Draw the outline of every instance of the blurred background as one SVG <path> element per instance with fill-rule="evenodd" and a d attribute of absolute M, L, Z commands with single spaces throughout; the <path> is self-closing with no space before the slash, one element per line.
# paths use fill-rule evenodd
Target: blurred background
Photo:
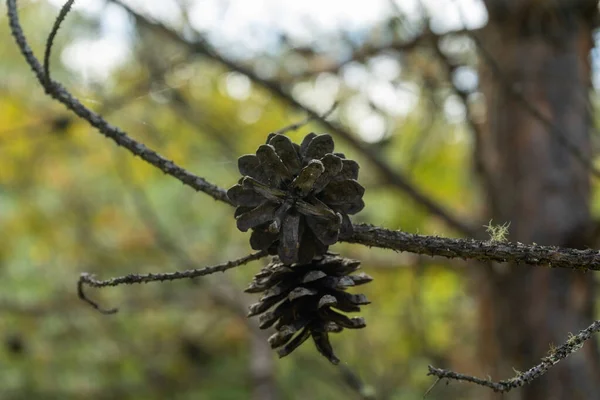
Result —
<path fill-rule="evenodd" d="M 600 210 L 588 164 L 598 139 L 594 129 L 598 59 L 595 44 L 597 1 L 430 0 L 372 1 L 210 0 L 116 1 L 78 0 L 56 38 L 52 61 L 52 75 L 85 104 L 134 137 L 185 168 L 226 189 L 238 181 L 237 157 L 255 151 L 269 133 L 337 106 L 328 119 L 335 129 L 316 119 L 289 135 L 297 142 L 310 131 L 333 134 L 337 150 L 360 162 L 366 208 L 352 220 L 420 234 L 489 239 L 484 225 L 510 223 L 509 240 L 576 247 L 595 246 L 594 219 Z M 507 378 L 537 362 L 549 348 L 596 319 L 593 275 L 559 276 L 501 265 L 486 265 L 338 244 L 332 250 L 362 261 L 363 268 L 375 281 L 361 288 L 373 304 L 362 308 L 368 328 L 333 336 L 332 341 L 342 365 L 333 367 L 308 343 L 285 359 L 277 359 L 255 321 L 245 318 L 247 306 L 257 298 L 242 291 L 266 260 L 198 280 L 90 290 L 89 295 L 105 307 L 120 307 L 118 315 L 101 315 L 77 298 L 76 281 L 81 272 L 95 273 L 99 279 L 131 273 L 164 272 L 216 264 L 249 254 L 248 234 L 236 230 L 232 208 L 180 184 L 119 148 L 43 93 L 12 40 L 3 3 L 0 25 L 0 399 L 304 399 L 421 399 L 436 379 L 426 376 L 428 364 L 486 377 Z M 38 58 L 63 1 L 18 1 L 23 28 Z M 558 391 L 545 381 L 513 398 L 548 399 L 547 393 L 581 387 L 581 399 L 599 391 L 585 385 L 599 376 L 597 347 L 592 342 L 577 362 L 587 372 L 562 381 Z M 501 398 L 465 383 L 439 384 L 427 394 L 429 399 Z M 574 137 L 571 152 L 552 133 Z"/>

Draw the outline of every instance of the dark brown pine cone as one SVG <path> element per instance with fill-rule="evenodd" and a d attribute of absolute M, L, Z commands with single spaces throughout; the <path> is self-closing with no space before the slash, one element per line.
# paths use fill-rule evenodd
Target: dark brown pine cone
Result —
<path fill-rule="evenodd" d="M 276 348 L 280 358 L 288 355 L 311 336 L 318 350 L 335 365 L 340 361 L 335 355 L 329 340 L 329 333 L 341 332 L 345 328 L 355 329 L 365 327 L 365 320 L 360 317 L 350 318 L 336 310 L 347 312 L 360 311 L 360 305 L 370 304 L 364 294 L 349 294 L 345 290 L 349 287 L 370 282 L 373 278 L 363 273 L 349 275 L 360 268 L 360 262 L 326 253 L 306 264 L 286 265 L 276 258 L 256 275 L 246 292 L 253 293 L 265 292 L 259 302 L 250 306 L 249 316 L 259 315 L 260 329 L 266 329 L 274 325 L 277 332 L 268 339 L 272 348 Z"/>
<path fill-rule="evenodd" d="M 347 160 L 342 153 L 334 153 L 334 142 L 330 135 L 309 133 L 299 146 L 283 135 L 271 133 L 266 144 L 260 146 L 255 155 L 244 155 L 238 159 L 239 172 L 244 176 L 239 183 L 228 190 L 227 195 L 237 207 L 235 214 L 238 228 L 244 232 L 252 228 L 250 243 L 254 250 L 269 250 L 270 254 L 278 254 L 283 263 L 290 264 L 298 262 L 307 263 L 316 255 L 321 255 L 340 238 L 349 237 L 352 233 L 352 225 L 348 216 L 359 212 L 364 206 L 363 200 L 364 188 L 357 182 L 359 166 L 355 161 Z"/>

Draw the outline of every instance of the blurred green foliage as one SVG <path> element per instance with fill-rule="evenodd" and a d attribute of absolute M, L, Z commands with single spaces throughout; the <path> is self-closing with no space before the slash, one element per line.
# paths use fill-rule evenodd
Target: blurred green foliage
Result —
<path fill-rule="evenodd" d="M 0 398 L 5 399 L 242 399 L 251 398 L 255 384 L 251 370 L 253 340 L 266 338 L 244 316 L 244 307 L 256 300 L 241 291 L 260 267 L 259 261 L 221 275 L 198 280 L 88 291 L 104 306 L 121 308 L 117 315 L 103 316 L 77 299 L 75 282 L 81 272 L 95 273 L 99 279 L 130 273 L 168 271 L 214 264 L 249 254 L 248 236 L 235 229 L 232 209 L 184 186 L 120 149 L 43 94 L 10 38 L 5 17 L 0 18 L 0 218 Z M 265 92 L 252 87 L 247 97 L 232 98 L 224 87 L 233 74 L 201 58 L 189 59 L 170 43 L 159 42 L 160 54 L 148 50 L 148 41 L 162 39 L 140 35 L 135 43 L 136 56 L 100 85 L 83 85 L 80 78 L 61 64 L 59 56 L 73 35 L 95 35 L 96 23 L 73 12 L 59 34 L 53 64 L 54 76 L 87 104 L 136 138 L 179 164 L 224 188 L 237 181 L 236 157 L 254 151 L 268 133 L 305 117 L 285 108 Z M 345 244 L 332 249 L 363 261 L 363 269 L 376 279 L 362 290 L 373 303 L 363 308 L 368 328 L 336 335 L 332 341 L 340 358 L 380 399 L 420 399 L 434 380 L 426 376 L 427 364 L 454 364 L 468 371 L 474 359 L 473 337 L 475 306 L 467 293 L 469 286 L 459 265 L 441 265 L 435 260 Z M 478 192 L 471 179 L 469 136 L 463 128 L 440 117 L 430 122 L 424 100 L 410 115 L 401 119 L 380 148 L 380 155 L 396 168 L 403 168 L 425 192 L 458 215 L 477 216 Z M 401 192 L 382 181 L 368 161 L 336 137 L 337 148 L 362 163 L 360 181 L 366 188 L 366 209 L 353 220 L 426 234 L 451 234 L 439 220 L 432 217 Z M 273 360 L 273 378 L 282 399 L 361 398 L 345 382 L 339 368 L 330 365 L 307 343 L 297 352 L 283 360 Z M 39 56 L 56 9 L 42 2 L 23 2 L 21 14 L 28 37 Z M 469 393 L 464 387 L 433 390 L 429 399 L 447 398 L 452 393 Z M 311 130 L 322 132 L 321 126 L 311 124 L 290 135 L 296 141 Z"/>

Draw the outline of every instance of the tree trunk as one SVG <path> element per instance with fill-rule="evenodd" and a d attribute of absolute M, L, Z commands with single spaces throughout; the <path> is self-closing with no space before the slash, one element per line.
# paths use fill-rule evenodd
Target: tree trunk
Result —
<path fill-rule="evenodd" d="M 588 170 L 554 135 L 563 134 L 585 157 L 590 158 L 590 118 L 588 94 L 591 85 L 590 52 L 592 45 L 592 17 L 597 11 L 597 0 L 485 0 L 490 20 L 479 36 L 484 53 L 481 59 L 481 87 L 486 99 L 487 118 L 476 155 L 489 206 L 489 217 L 496 223 L 510 222 L 510 241 L 581 248 L 591 245 L 590 186 Z M 568 339 L 569 333 L 576 333 L 594 320 L 594 274 L 497 264 L 483 267 L 479 270 L 482 375 L 490 375 L 497 379 L 507 378 L 536 364 L 546 355 L 551 345 L 559 345 Z M 559 364 L 543 377 L 526 387 L 503 398 L 537 400 L 600 398 L 600 371 L 596 342 L 590 341 L 577 353 Z M 529 110 L 523 99 L 547 118 L 556 129 L 554 133 Z"/>
<path fill-rule="evenodd" d="M 279 398 L 277 384 L 275 376 L 275 370 L 274 355 L 267 339 L 269 335 L 264 331 L 253 325 L 252 327 L 250 371 L 252 378 L 252 400 L 276 400 Z"/>

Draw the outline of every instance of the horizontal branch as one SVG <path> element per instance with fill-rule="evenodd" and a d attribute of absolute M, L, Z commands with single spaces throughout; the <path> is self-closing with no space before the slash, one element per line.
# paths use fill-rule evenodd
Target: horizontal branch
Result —
<path fill-rule="evenodd" d="M 487 387 L 497 392 L 506 392 L 529 383 L 544 374 L 555 365 L 580 349 L 584 344 L 588 340 L 596 333 L 600 332 L 600 319 L 581 331 L 576 335 L 572 336 L 563 344 L 557 348 L 551 350 L 548 356 L 541 359 L 541 362 L 523 373 L 519 373 L 514 377 L 509 379 L 496 382 L 489 379 L 484 379 L 458 373 L 452 371 L 429 366 L 429 375 L 435 376 L 439 379 L 446 379 L 464 381 Z"/>
<path fill-rule="evenodd" d="M 201 268 L 164 273 L 130 274 L 105 280 L 98 280 L 88 273 L 81 273 L 77 286 L 79 298 L 86 302 L 99 311 L 105 314 L 117 313 L 118 309 L 103 309 L 96 303 L 88 298 L 83 289 L 84 285 L 96 288 L 111 287 L 122 285 L 128 285 L 145 283 L 170 281 L 195 278 L 212 274 L 218 272 L 224 272 L 235 267 L 243 265 L 255 260 L 265 257 L 269 254 L 263 250 L 244 257 L 213 266 L 209 266 Z"/>
<path fill-rule="evenodd" d="M 600 257 L 598 252 L 594 250 L 581 250 L 555 247 L 551 246 L 526 245 L 519 243 L 480 241 L 469 239 L 456 239 L 412 234 L 400 231 L 393 231 L 368 225 L 354 225 L 354 235 L 346 242 L 415 253 L 452 258 L 472 259 L 483 261 L 512 262 L 584 270 L 600 270 Z M 117 309 L 103 310 L 95 303 L 86 297 L 82 289 L 84 285 L 98 288 L 114 286 L 167 281 L 198 277 L 224 271 L 264 257 L 266 253 L 261 251 L 239 259 L 214 266 L 166 273 L 132 274 L 104 280 L 97 280 L 91 274 L 83 273 L 78 282 L 78 289 L 79 297 L 103 313 L 114 313 Z"/>
<path fill-rule="evenodd" d="M 8 16 L 12 34 L 21 52 L 47 94 L 60 102 L 67 108 L 86 121 L 106 137 L 113 140 L 116 144 L 125 148 L 135 155 L 186 185 L 209 195 L 216 200 L 232 204 L 226 195 L 226 191 L 200 177 L 196 176 L 137 141 L 130 137 L 122 130 L 109 124 L 105 119 L 87 108 L 65 88 L 59 83 L 47 77 L 43 67 L 33 53 L 23 33 L 18 16 L 16 0 L 7 0 Z M 52 46 L 50 41 L 47 46 Z M 58 25 L 54 29 L 58 30 Z"/>
<path fill-rule="evenodd" d="M 518 264 L 523 264 L 571 269 L 600 271 L 600 252 L 593 249 L 582 250 L 552 246 L 528 245 L 517 243 L 494 241 L 482 241 L 471 239 L 460 239 L 412 234 L 401 231 L 394 231 L 365 224 L 354 225 L 354 234 L 345 242 L 361 244 L 372 247 L 376 247 L 427 255 L 454 258 L 471 259 L 481 261 L 510 262 Z"/>

